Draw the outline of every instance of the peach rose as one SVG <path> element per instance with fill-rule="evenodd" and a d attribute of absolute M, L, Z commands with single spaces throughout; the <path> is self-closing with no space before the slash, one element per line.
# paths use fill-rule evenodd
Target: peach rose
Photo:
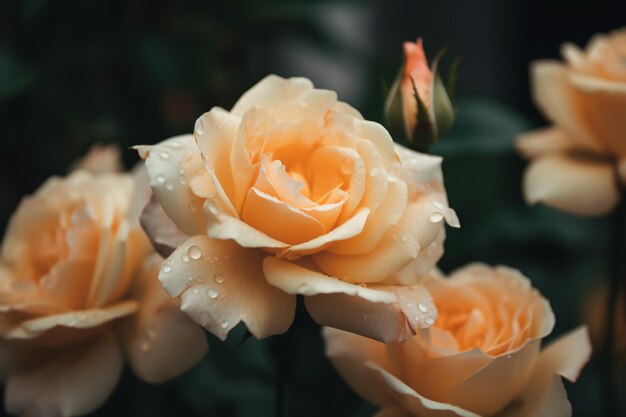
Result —
<path fill-rule="evenodd" d="M 536 61 L 531 66 L 532 92 L 536 104 L 554 124 L 550 127 L 525 134 L 518 139 L 518 150 L 532 160 L 524 179 L 524 192 L 527 200 L 531 203 L 541 202 L 558 209 L 585 216 L 603 215 L 613 210 L 620 198 L 619 190 L 626 181 L 626 139 L 626 64 L 626 28 L 604 35 L 596 35 L 589 43 L 585 51 L 572 44 L 566 43 L 561 49 L 566 63 L 551 61 Z"/>
<path fill-rule="evenodd" d="M 440 55 L 433 62 L 433 70 L 429 67 L 423 47 L 422 38 L 414 42 L 403 42 L 404 58 L 404 64 L 387 97 L 385 105 L 385 111 L 389 127 L 393 135 L 400 139 L 406 139 L 411 146 L 422 150 L 433 144 L 448 131 L 452 124 L 454 113 L 450 99 L 437 72 Z"/>
<path fill-rule="evenodd" d="M 202 331 L 179 310 L 179 305 L 161 289 L 157 277 L 162 258 L 150 251 L 150 246 L 138 223 L 138 217 L 149 192 L 145 179 L 143 191 L 137 178 L 129 174 L 104 173 L 111 160 L 101 161 L 93 154 L 78 166 L 82 168 L 65 178 L 50 178 L 33 195 L 23 199 L 8 225 L 0 253 L 0 363 L 6 377 L 5 406 L 8 413 L 23 416 L 75 416 L 91 412 L 107 399 L 119 379 L 125 356 L 138 377 L 148 382 L 160 382 L 178 375 L 196 363 L 206 351 L 206 340 Z M 98 175 L 85 170 L 94 168 Z"/>
<path fill-rule="evenodd" d="M 558 417 L 571 415 L 571 409 L 560 376 L 574 381 L 591 354 L 591 348 L 585 327 L 566 335 L 540 352 L 541 339 L 551 333 L 554 323 L 554 316 L 549 304 L 518 271 L 504 267 L 492 268 L 475 263 L 457 271 L 447 279 L 434 274 L 424 281 L 440 313 L 435 325 L 401 344 L 384 344 L 336 329 L 324 328 L 327 354 L 341 375 L 354 390 L 368 400 L 382 407 L 379 417 L 400 417 L 404 416 L 521 417 L 545 416 Z"/>
<path fill-rule="evenodd" d="M 257 338 L 285 332 L 294 318 L 296 294 L 304 294 L 308 311 L 318 323 L 354 331 L 384 341 L 398 341 L 413 335 L 416 329 L 430 326 L 436 314 L 434 307 L 424 312 L 403 301 L 411 296 L 429 305 L 430 297 L 414 276 L 427 274 L 443 252 L 444 221 L 458 227 L 455 212 L 448 207 L 440 168 L 441 158 L 420 154 L 394 145 L 387 131 L 379 124 L 364 120 L 356 110 L 339 100 L 333 91 L 314 89 L 309 79 L 268 76 L 243 95 L 230 112 L 215 107 L 196 121 L 195 135 L 176 137 L 154 146 L 139 146 L 156 197 L 167 217 L 152 202 L 142 220 L 157 248 L 169 255 L 158 278 L 170 295 L 182 298 L 182 310 L 221 339 L 241 320 Z"/>

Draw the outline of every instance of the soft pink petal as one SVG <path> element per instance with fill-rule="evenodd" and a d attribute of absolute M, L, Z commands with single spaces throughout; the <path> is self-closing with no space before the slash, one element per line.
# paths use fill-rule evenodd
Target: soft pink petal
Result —
<path fill-rule="evenodd" d="M 434 323 L 437 311 L 428 292 L 420 285 L 408 287 L 382 286 L 373 285 L 369 287 L 349 283 L 274 257 L 267 257 L 264 262 L 264 272 L 269 283 L 290 294 L 301 294 L 306 296 L 305 301 L 308 310 L 314 320 L 320 324 L 349 331 L 387 342 L 399 342 L 412 336 L 418 328 L 428 327 Z"/>
<path fill-rule="evenodd" d="M 388 371 L 391 366 L 386 355 L 387 348 L 385 344 L 356 334 L 332 328 L 324 327 L 322 333 L 325 343 L 326 355 L 347 384 L 356 392 L 371 403 L 382 405 L 393 403 L 393 399 L 385 389 L 378 379 L 372 377 L 370 369 L 365 366 L 366 362 L 372 361 Z"/>
<path fill-rule="evenodd" d="M 208 349 L 204 331 L 180 310 L 179 300 L 171 297 L 163 290 L 158 281 L 159 268 L 162 260 L 159 256 L 154 255 L 144 262 L 142 270 L 136 278 L 133 293 L 134 298 L 138 300 L 139 308 L 137 312 L 121 321 L 119 326 L 125 354 L 135 374 L 144 381 L 154 383 L 161 383 L 173 378 L 186 371 L 200 361 Z"/>
<path fill-rule="evenodd" d="M 39 417 L 66 417 L 83 415 L 91 412 L 103 404 L 113 391 L 122 371 L 123 359 L 117 342 L 112 334 L 108 333 L 102 337 L 87 343 L 59 351 L 55 354 L 42 366 L 33 369 L 13 373 L 8 377 L 5 392 L 5 406 L 8 413 L 24 416 Z"/>
<path fill-rule="evenodd" d="M 245 323 L 252 334 L 258 338 L 284 333 L 290 327 L 295 311 L 295 297 L 282 292 L 267 283 L 263 275 L 263 257 L 267 255 L 263 251 L 244 248 L 233 242 L 213 239 L 202 235 L 192 237 L 179 247 L 163 264 L 159 277 L 162 285 L 171 296 L 181 296 L 181 309 L 195 321 L 220 338 L 225 339 L 229 331 L 241 321 Z"/>
<path fill-rule="evenodd" d="M 524 178 L 524 192 L 526 200 L 531 204 L 540 202 L 558 209 L 583 216 L 597 216 L 606 214 L 613 210 L 619 201 L 619 196 L 613 164 L 609 161 L 589 159 L 562 155 L 551 155 L 534 160 L 526 171 Z"/>

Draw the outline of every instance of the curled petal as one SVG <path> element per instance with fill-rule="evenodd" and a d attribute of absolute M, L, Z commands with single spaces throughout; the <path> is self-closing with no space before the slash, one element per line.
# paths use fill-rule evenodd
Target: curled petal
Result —
<path fill-rule="evenodd" d="M 320 324 L 353 332 L 386 342 L 400 342 L 414 335 L 417 329 L 428 327 L 434 323 L 437 311 L 428 292 L 420 285 L 408 287 L 380 286 L 366 287 L 345 282 L 274 257 L 267 257 L 264 262 L 264 272 L 269 283 L 290 294 L 301 294 L 306 296 L 305 301 L 307 309 L 315 321 Z"/>
<path fill-rule="evenodd" d="M 203 218 L 201 208 L 203 200 L 194 194 L 190 188 L 189 183 L 196 175 L 206 175 L 201 153 L 192 135 L 184 135 L 169 139 L 153 146 L 139 146 L 135 147 L 139 154 L 143 158 L 153 191 L 166 213 L 183 232 L 190 235 L 206 232 L 206 224 Z"/>
<path fill-rule="evenodd" d="M 308 79 L 295 77 L 294 78 L 286 79 L 273 75 L 268 75 L 245 93 L 232 108 L 231 113 L 238 115 L 243 115 L 246 111 L 255 106 L 266 107 L 275 107 L 286 101 L 291 101 L 307 91 L 313 89 L 313 84 Z"/>
<path fill-rule="evenodd" d="M 41 366 L 19 372 L 14 372 L 8 377 L 5 394 L 5 406 L 8 413 L 17 415 L 38 417 L 49 416 L 60 416 L 67 417 L 83 415 L 91 412 L 104 403 L 112 392 L 121 374 L 123 363 L 123 359 L 117 342 L 112 334 L 106 333 L 105 335 L 88 343 L 58 351 Z"/>
<path fill-rule="evenodd" d="M 231 329 L 241 321 L 245 323 L 252 334 L 258 338 L 284 333 L 292 323 L 295 311 L 295 297 L 270 286 L 264 279 L 262 262 L 265 255 L 263 251 L 248 249 L 242 247 L 233 242 L 213 239 L 203 235 L 192 237 L 179 247 L 163 264 L 158 278 L 170 296 L 181 296 L 181 309 L 195 321 L 223 340 Z"/>
<path fill-rule="evenodd" d="M 533 161 L 527 170 L 524 177 L 524 192 L 526 200 L 531 204 L 540 202 L 561 210 L 584 216 L 597 216 L 605 214 L 614 209 L 619 200 L 619 195 L 613 165 L 610 161 L 587 159 L 562 155 L 551 155 Z"/>
<path fill-rule="evenodd" d="M 149 203 L 145 206 L 140 219 L 142 227 L 145 229 L 154 249 L 163 257 L 167 257 L 181 244 L 189 238 L 166 214 L 154 195 L 153 195 Z"/>

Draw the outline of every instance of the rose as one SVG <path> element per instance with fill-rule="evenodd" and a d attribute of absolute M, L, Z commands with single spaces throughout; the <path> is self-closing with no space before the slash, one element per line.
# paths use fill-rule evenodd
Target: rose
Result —
<path fill-rule="evenodd" d="M 6 376 L 5 405 L 8 413 L 24 416 L 73 416 L 91 412 L 107 399 L 119 379 L 125 356 L 139 378 L 148 382 L 161 382 L 176 376 L 197 362 L 206 350 L 206 341 L 202 331 L 179 311 L 179 304 L 169 297 L 158 284 L 157 275 L 162 259 L 149 251 L 150 246 L 138 223 L 138 215 L 149 191 L 144 179 L 144 192 L 138 178 L 129 174 L 105 173 L 108 167 L 115 167 L 109 151 L 100 150 L 93 153 L 80 164 L 81 169 L 64 178 L 50 178 L 31 196 L 24 199 L 10 220 L 2 246 L 0 265 L 0 362 Z M 98 175 L 85 171 L 96 168 Z"/>
<path fill-rule="evenodd" d="M 360 395 L 383 408 L 378 416 L 452 416 L 473 417 L 478 416 L 527 417 L 548 415 L 552 417 L 570 416 L 571 410 L 560 376 L 575 380 L 581 368 L 587 361 L 591 351 L 586 328 L 581 328 L 561 338 L 540 352 L 541 339 L 550 333 L 554 324 L 554 317 L 549 304 L 518 271 L 503 267 L 492 268 L 482 265 L 470 265 L 452 274 L 449 279 L 434 274 L 423 282 L 434 298 L 439 315 L 435 325 L 401 344 L 385 344 L 335 329 L 325 328 L 324 333 L 327 354 L 343 378 Z"/>
<path fill-rule="evenodd" d="M 443 252 L 444 220 L 458 226 L 454 212 L 448 208 L 440 168 L 441 158 L 419 154 L 394 145 L 390 136 L 380 124 L 364 120 L 356 110 L 339 101 L 333 91 L 314 89 L 310 81 L 302 78 L 284 79 L 270 75 L 243 95 L 230 112 L 216 107 L 197 120 L 194 136 L 181 136 L 156 145 L 137 147 L 146 164 L 153 191 L 166 216 L 155 203 L 149 205 L 142 220 L 155 246 L 169 255 L 158 278 L 170 295 L 182 298 L 181 309 L 221 339 L 241 320 L 257 338 L 286 332 L 294 317 L 296 293 L 305 295 L 307 309 L 316 321 L 388 341 L 402 340 L 434 321 L 435 308 L 423 312 L 403 299 L 420 296 L 427 305 L 430 299 L 415 278 L 428 272 Z"/>
<path fill-rule="evenodd" d="M 423 150 L 435 143 L 449 130 L 453 121 L 454 113 L 450 99 L 437 71 L 441 54 L 434 59 L 432 65 L 432 72 L 429 67 L 423 47 L 421 38 L 414 42 L 407 42 L 403 44 L 405 62 L 400 71 L 388 94 L 385 104 L 385 113 L 390 131 L 398 139 L 405 139 L 412 148 Z"/>
<path fill-rule="evenodd" d="M 581 215 L 592 216 L 605 214 L 613 210 L 620 198 L 618 189 L 626 180 L 624 160 L 626 156 L 626 142 L 623 137 L 626 130 L 626 68 L 624 61 L 626 54 L 626 28 L 606 35 L 596 35 L 589 43 L 585 52 L 572 44 L 563 44 L 562 53 L 566 62 L 546 61 L 535 61 L 531 67 L 532 92 L 535 103 L 554 124 L 552 127 L 528 133 L 518 138 L 518 147 L 521 153 L 532 159 L 524 179 L 524 192 L 527 200 L 531 203 L 541 202 L 558 209 Z M 619 178 L 616 173 L 618 161 L 621 167 Z"/>

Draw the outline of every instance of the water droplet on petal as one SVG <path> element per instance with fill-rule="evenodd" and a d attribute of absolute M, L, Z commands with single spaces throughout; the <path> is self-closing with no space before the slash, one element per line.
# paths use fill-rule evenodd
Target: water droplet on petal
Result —
<path fill-rule="evenodd" d="M 427 317 L 425 321 L 426 325 L 431 326 L 435 323 L 435 319 L 431 317 Z"/>
<path fill-rule="evenodd" d="M 191 259 L 197 260 L 201 258 L 202 254 L 202 253 L 199 247 L 194 245 L 190 246 L 187 252 Z"/>
<path fill-rule="evenodd" d="M 418 305 L 418 308 L 421 312 L 426 313 L 429 311 L 428 306 L 424 303 L 420 302 Z"/>
<path fill-rule="evenodd" d="M 220 326 L 221 326 L 222 329 L 226 329 L 228 327 L 229 323 L 228 321 L 223 321 Z"/>
<path fill-rule="evenodd" d="M 159 175 L 156 176 L 156 181 L 159 183 L 163 183 L 165 182 L 165 178 L 164 176 L 159 174 Z"/>
<path fill-rule="evenodd" d="M 182 260 L 185 262 L 189 262 L 190 260 L 189 254 L 188 256 L 186 253 L 182 255 Z"/>
<path fill-rule="evenodd" d="M 308 290 L 309 286 L 307 285 L 309 284 L 303 283 L 299 285 L 297 289 L 298 293 L 303 294 L 305 294 Z"/>
<path fill-rule="evenodd" d="M 170 155 L 169 152 L 165 151 L 161 151 L 160 154 L 161 158 L 164 159 L 169 159 Z"/>
<path fill-rule="evenodd" d="M 188 276 L 187 279 L 190 283 L 193 279 L 193 277 L 192 276 Z"/>
<path fill-rule="evenodd" d="M 340 169 L 341 168 L 342 173 L 343 173 L 347 175 L 351 174 L 353 171 L 353 163 L 351 159 L 349 158 L 344 158 L 342 161 Z"/>
<path fill-rule="evenodd" d="M 165 273 L 169 273 L 172 269 L 172 268 L 169 264 L 165 263 L 161 265 L 161 271 Z"/>
<path fill-rule="evenodd" d="M 207 293 L 207 294 L 210 299 L 216 299 L 218 296 L 219 295 L 217 291 L 213 289 L 210 289 Z"/>
<path fill-rule="evenodd" d="M 174 187 L 174 185 L 170 183 L 167 183 L 166 185 L 166 189 L 169 191 L 173 191 Z"/>
<path fill-rule="evenodd" d="M 407 235 L 403 235 L 401 238 L 401 239 L 402 242 L 406 242 L 408 240 L 408 236 Z"/>
<path fill-rule="evenodd" d="M 375 177 L 379 174 L 380 170 L 381 169 L 376 168 L 372 168 L 370 171 L 370 175 L 371 177 Z"/>
<path fill-rule="evenodd" d="M 176 141 L 174 141 L 170 143 L 170 146 L 175 149 L 180 148 L 181 146 L 180 142 Z"/>
<path fill-rule="evenodd" d="M 435 212 L 431 214 L 430 219 L 431 222 L 436 223 L 440 222 L 443 218 L 445 216 L 441 213 L 439 212 Z"/>
<path fill-rule="evenodd" d="M 207 208 L 212 214 L 217 215 L 218 213 L 218 209 L 214 201 L 210 200 L 207 200 L 206 205 Z"/>
<path fill-rule="evenodd" d="M 211 259 L 212 259 L 213 262 L 217 262 L 219 259 L 220 258 L 216 255 L 213 255 Z"/>
<path fill-rule="evenodd" d="M 433 204 L 434 207 L 439 210 L 445 210 L 445 205 L 438 201 L 434 201 Z"/>
<path fill-rule="evenodd" d="M 214 276 L 214 281 L 219 284 L 222 284 L 224 281 L 224 276 L 222 274 L 216 273 Z"/>
<path fill-rule="evenodd" d="M 195 287 L 192 291 L 192 293 L 196 295 L 199 294 L 199 290 L 196 288 Z"/>

